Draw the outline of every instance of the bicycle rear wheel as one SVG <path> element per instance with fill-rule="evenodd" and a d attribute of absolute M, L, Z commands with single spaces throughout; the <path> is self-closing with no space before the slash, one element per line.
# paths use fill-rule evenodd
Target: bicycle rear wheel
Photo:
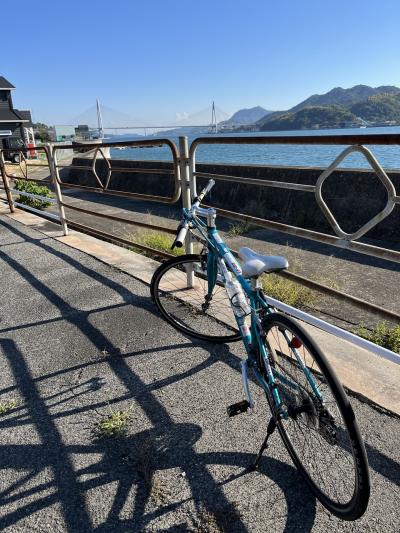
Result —
<path fill-rule="evenodd" d="M 264 331 L 266 338 L 266 345 L 280 395 L 288 414 L 288 419 L 279 419 L 277 426 L 286 447 L 294 463 L 322 504 L 335 515 L 346 520 L 354 520 L 362 516 L 367 507 L 370 493 L 369 471 L 365 449 L 352 407 L 341 385 L 327 360 L 305 330 L 290 318 L 274 312 L 264 320 Z M 317 390 L 310 383 L 307 373 L 308 371 Z M 264 363 L 259 360 L 260 368 L 263 372 Z M 294 352 L 300 357 L 300 363 Z"/>
<path fill-rule="evenodd" d="M 226 291 L 221 279 L 218 279 L 213 291 L 211 301 L 206 298 L 208 292 L 207 269 L 207 255 L 184 255 L 166 261 L 155 271 L 151 283 L 151 295 L 158 308 L 166 320 L 176 328 L 191 336 L 204 340 L 215 342 L 229 342 L 241 339 Z"/>

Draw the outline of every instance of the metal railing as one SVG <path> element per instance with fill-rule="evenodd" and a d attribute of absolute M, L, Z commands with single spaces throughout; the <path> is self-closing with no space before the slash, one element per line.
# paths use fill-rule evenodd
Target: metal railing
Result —
<path fill-rule="evenodd" d="M 187 183 L 192 197 L 197 196 L 196 187 L 197 177 L 265 188 L 273 188 L 310 193 L 314 195 L 316 202 L 336 234 L 336 236 L 241 213 L 220 208 L 215 208 L 219 214 L 229 219 L 236 220 L 322 243 L 383 259 L 400 262 L 400 252 L 356 241 L 390 214 L 396 205 L 400 203 L 400 198 L 396 193 L 394 185 L 372 153 L 360 143 L 371 145 L 400 145 L 400 134 L 385 135 L 307 136 L 217 137 L 206 137 L 194 139 L 187 154 L 187 176 L 183 183 Z M 196 149 L 202 145 L 219 145 L 217 144 L 236 145 L 267 145 L 276 144 L 293 145 L 297 144 L 314 145 L 349 145 L 320 175 L 315 185 L 266 180 L 206 172 L 197 172 L 196 167 Z M 322 196 L 322 185 L 343 160 L 352 152 L 359 152 L 364 155 L 387 191 L 388 198 L 385 208 L 355 232 L 350 234 L 344 232 L 329 209 Z M 364 300 L 291 272 L 281 272 L 281 276 L 355 306 L 359 308 L 366 309 L 386 319 L 400 321 L 400 314 L 373 304 Z M 186 249 L 191 250 L 190 245 Z"/>
<path fill-rule="evenodd" d="M 247 222 L 252 222 L 257 225 L 315 241 L 389 260 L 400 262 L 400 252 L 381 247 L 374 246 L 356 241 L 388 216 L 392 211 L 396 204 L 400 204 L 400 197 L 396 192 L 395 187 L 385 171 L 371 152 L 363 145 L 400 145 L 400 134 L 375 135 L 307 136 L 275 136 L 253 137 L 209 137 L 197 138 L 192 142 L 188 156 L 189 175 L 188 179 L 192 196 L 196 196 L 196 178 L 201 177 L 247 185 L 299 191 L 314 194 L 318 206 L 332 228 L 336 236 L 285 224 L 270 220 L 217 208 L 217 212 L 226 217 Z M 196 172 L 196 151 L 199 145 L 217 145 L 215 144 L 238 145 L 260 144 L 267 145 L 273 144 L 296 145 L 344 145 L 348 146 L 321 174 L 315 185 L 309 185 L 266 180 L 201 172 Z M 387 191 L 388 197 L 386 205 L 382 211 L 373 217 L 357 231 L 351 234 L 344 232 L 324 200 L 322 193 L 322 185 L 344 159 L 352 152 L 358 152 L 364 155 L 384 187 Z"/>
<path fill-rule="evenodd" d="M 4 149 L 0 149 L 0 168 L 2 177 L 3 185 L 0 189 L 5 190 L 7 201 L 11 212 L 15 212 L 15 207 L 19 207 L 27 210 L 35 214 L 43 216 L 43 211 L 14 200 L 13 194 L 17 194 L 21 197 L 26 197 L 42 201 L 56 204 L 58 208 L 58 215 L 53 213 L 46 213 L 46 217 L 61 224 L 64 234 L 68 235 L 68 230 L 62 203 L 61 191 L 54 174 L 51 157 L 51 146 L 35 147 L 35 153 L 43 157 L 44 165 L 39 163 L 34 160 L 26 159 L 24 152 L 19 150 L 19 163 L 8 163 L 12 167 L 18 167 L 21 173 L 21 177 L 8 173 L 4 156 L 8 152 L 16 150 Z M 25 181 L 37 183 L 41 185 L 52 184 L 55 192 L 55 198 L 41 196 L 41 195 L 16 189 L 10 186 L 10 179 L 22 179 Z M 48 168 L 50 179 L 35 179 L 29 177 L 29 169 L 32 167 L 39 167 L 42 169 Z"/>
<path fill-rule="evenodd" d="M 46 159 L 49 176 L 47 180 L 29 178 L 29 167 L 44 167 L 40 164 L 26 159 L 20 150 L 20 162 L 9 164 L 19 168 L 22 177 L 20 178 L 7 172 L 4 157 L 6 149 L 0 150 L 0 167 L 7 199 L 11 212 L 14 212 L 16 206 L 60 223 L 63 229 L 64 235 L 68 235 L 68 226 L 98 237 L 126 246 L 133 246 L 151 252 L 163 257 L 169 257 L 167 253 L 159 251 L 145 245 L 98 229 L 94 227 L 78 223 L 67 218 L 65 211 L 66 209 L 125 224 L 153 230 L 161 230 L 167 233 L 174 234 L 174 230 L 163 228 L 150 224 L 80 207 L 64 201 L 62 189 L 76 189 L 111 196 L 117 196 L 168 204 L 176 203 L 180 199 L 181 191 L 179 156 L 176 145 L 168 139 L 157 139 L 153 140 L 131 141 L 108 143 L 81 143 L 53 145 L 50 144 L 36 149 Z M 172 159 L 172 168 L 138 168 L 113 166 L 106 155 L 106 151 L 112 148 L 147 147 L 158 147 L 164 145 L 170 148 Z M 118 190 L 109 188 L 113 172 L 149 174 L 164 174 L 173 176 L 173 191 L 171 196 L 150 195 Z M 15 178 L 47 185 L 52 185 L 55 191 L 55 199 L 43 197 L 37 194 L 29 193 L 10 187 L 10 180 Z M 63 180 L 59 170 L 72 169 L 89 172 L 95 177 L 97 187 L 76 184 Z M 44 212 L 33 207 L 14 200 L 13 193 L 39 200 L 57 204 L 59 214 Z M 78 151 L 74 158 L 79 159 L 79 154 L 88 164 L 60 163 L 58 159 L 58 153 L 65 150 Z M 96 170 L 96 164 L 101 155 L 107 170 L 106 177 L 103 183 Z"/>
<path fill-rule="evenodd" d="M 24 179 L 35 182 L 52 184 L 56 194 L 55 202 L 58 207 L 58 215 L 43 212 L 15 201 L 12 194 L 24 195 L 43 200 L 39 195 L 25 193 L 10 187 L 9 180 L 15 177 L 7 173 L 3 155 L 4 150 L 0 150 L 0 167 L 8 203 L 13 213 L 15 205 L 61 223 L 65 236 L 68 231 L 68 225 L 86 233 L 125 246 L 134 246 L 167 258 L 170 254 L 65 218 L 65 208 L 71 210 L 121 223 L 175 234 L 175 230 L 83 208 L 63 201 L 62 188 L 83 190 L 113 196 L 119 196 L 168 204 L 176 203 L 182 195 L 182 205 L 189 208 L 193 198 L 197 195 L 196 178 L 213 178 L 217 180 L 252 186 L 299 191 L 313 194 L 317 204 L 333 229 L 335 236 L 220 208 L 216 209 L 219 214 L 230 219 L 248 222 L 289 234 L 384 259 L 400 262 L 400 252 L 356 241 L 390 214 L 400 201 L 394 185 L 371 151 L 363 145 L 400 145 L 400 135 L 387 135 L 314 136 L 232 137 L 206 137 L 194 139 L 189 149 L 187 137 L 179 137 L 179 151 L 170 139 L 158 139 L 112 143 L 88 143 L 42 147 L 35 149 L 45 156 L 51 178 L 47 182 L 29 177 L 28 168 L 32 166 L 43 166 L 26 160 L 22 154 L 19 166 Z M 197 171 L 195 159 L 197 146 L 223 144 L 237 145 L 262 144 L 348 145 L 340 155 L 323 171 L 314 185 L 275 181 Z M 388 198 L 385 208 L 352 234 L 344 232 L 329 209 L 322 195 L 322 185 L 348 154 L 357 151 L 365 156 L 386 190 Z M 138 168 L 113 166 L 104 152 L 110 148 L 156 146 L 161 144 L 170 147 L 172 158 L 172 169 L 160 168 Z M 144 174 L 168 174 L 174 177 L 174 190 L 170 197 L 121 191 L 110 188 L 113 172 Z M 370 343 L 315 317 L 274 300 L 273 304 L 278 308 L 326 331 L 365 348 L 391 361 L 400 362 L 398 355 Z M 393 320 L 398 320 L 400 316 L 396 313 L 290 272 L 280 274 L 308 287 L 335 297 L 362 308 L 378 312 Z M 63 180 L 59 171 L 65 168 L 91 172 L 96 180 L 97 187 L 76 184 Z M 62 164 L 58 162 L 57 151 L 78 148 L 83 152 L 88 164 Z M 106 176 L 103 182 L 96 172 L 96 161 L 103 158 L 106 169 Z M 185 245 L 186 253 L 193 253 L 193 243 L 188 233 Z"/>
<path fill-rule="evenodd" d="M 56 145 L 53 148 L 53 158 L 56 177 L 61 187 L 75 188 L 87 191 L 106 193 L 112 196 L 123 196 L 137 199 L 171 204 L 175 203 L 179 200 L 181 191 L 179 165 L 179 155 L 176 145 L 168 139 L 156 139 L 154 140 L 128 141 L 119 142 L 101 143 L 77 143 L 60 147 Z M 164 145 L 170 148 L 172 159 L 172 169 L 158 168 L 154 168 L 148 169 L 127 167 L 113 166 L 109 158 L 105 156 L 105 151 L 111 148 L 150 147 L 157 147 Z M 173 176 L 174 180 L 174 188 L 172 196 L 167 197 L 129 192 L 110 189 L 110 184 L 114 172 L 149 174 L 165 174 Z M 73 169 L 84 171 L 89 171 L 93 174 L 98 186 L 94 187 L 72 184 L 61 179 L 59 170 L 64 168 Z M 91 165 L 63 164 L 58 163 L 57 151 L 67 149 L 73 149 L 82 153 Z M 100 178 L 96 170 L 96 163 L 99 159 L 100 155 L 107 169 L 106 175 L 104 184 Z"/>
<path fill-rule="evenodd" d="M 336 235 L 331 235 L 215 207 L 217 213 L 229 219 L 252 223 L 256 225 L 299 237 L 368 255 L 377 258 L 400 262 L 400 252 L 356 241 L 386 218 L 400 202 L 400 198 L 392 181 L 369 149 L 363 145 L 400 145 L 400 134 L 388 134 L 386 135 L 297 136 L 223 137 L 201 137 L 194 140 L 188 150 L 187 144 L 181 142 L 182 196 L 192 198 L 197 197 L 197 178 L 202 178 L 253 186 L 299 191 L 314 194 L 316 202 Z M 258 179 L 207 172 L 197 172 L 196 167 L 196 149 L 202 145 L 269 145 L 273 144 L 294 145 L 343 145 L 347 146 L 321 174 L 315 185 L 310 185 Z M 322 185 L 344 159 L 352 152 L 358 152 L 364 155 L 387 192 L 387 201 L 385 207 L 354 233 L 345 233 L 324 200 L 322 193 Z M 385 359 L 400 364 L 400 355 L 376 345 L 351 333 L 269 297 L 271 304 L 280 310 L 316 327 L 366 349 Z M 392 320 L 400 320 L 400 315 L 396 313 L 290 272 L 282 272 L 280 275 L 318 291 L 323 292 L 359 307 L 376 312 Z M 188 235 L 186 243 L 186 253 L 192 253 L 193 246 Z"/>

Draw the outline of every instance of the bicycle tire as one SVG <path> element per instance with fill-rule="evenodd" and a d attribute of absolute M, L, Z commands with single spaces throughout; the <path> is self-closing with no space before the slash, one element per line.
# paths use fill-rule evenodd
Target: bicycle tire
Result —
<path fill-rule="evenodd" d="M 234 316 L 227 297 L 225 288 L 221 283 L 217 283 L 213 293 L 213 298 L 209 303 L 206 312 L 201 308 L 205 303 L 204 297 L 207 293 L 207 274 L 204 268 L 206 261 L 206 255 L 187 254 L 166 261 L 159 266 L 153 275 L 150 288 L 152 298 L 164 318 L 177 329 L 193 337 L 216 343 L 233 342 L 241 339 Z M 185 268 L 189 265 L 195 268 L 195 287 L 188 289 L 185 285 Z"/>
<path fill-rule="evenodd" d="M 283 379 L 277 379 L 278 389 L 288 410 L 302 408 L 303 403 L 308 412 L 297 416 L 297 420 L 290 418 L 277 420 L 277 427 L 291 458 L 315 495 L 324 506 L 335 515 L 344 520 L 355 520 L 361 517 L 367 508 L 370 494 L 370 483 L 368 463 L 365 449 L 352 407 L 342 386 L 322 352 L 304 329 L 292 319 L 279 313 L 272 313 L 265 318 L 263 322 L 267 348 L 272 366 L 281 373 L 281 377 L 288 377 L 293 380 L 295 374 L 301 376 L 300 392 L 293 392 Z M 348 500 L 340 501 L 338 489 L 332 484 L 333 491 L 327 492 L 326 487 L 321 487 L 324 472 L 315 469 L 306 450 L 306 439 L 305 435 L 307 428 L 314 439 L 314 460 L 320 461 L 325 467 L 328 482 L 335 483 L 338 479 L 338 474 L 333 467 L 339 468 L 339 449 L 347 459 L 341 464 L 341 472 L 346 473 L 342 466 L 346 463 L 352 467 L 354 478 L 354 487 Z M 311 373 L 315 382 L 320 381 L 318 387 L 320 391 L 324 389 L 325 400 L 330 412 L 334 406 L 328 392 L 333 398 L 337 409 L 333 423 L 327 415 L 318 414 L 321 405 L 307 380 L 305 373 L 293 356 L 292 343 L 297 344 L 301 343 L 300 356 Z M 295 443 L 293 434 L 298 426 L 299 441 L 303 440 L 302 451 Z M 264 363 L 258 360 L 260 371 L 265 373 Z M 284 331 L 289 334 L 290 345 L 284 336 Z M 274 404 L 266 394 L 270 407 Z M 337 427 L 340 417 L 343 427 Z M 288 354 L 282 352 L 287 345 Z M 334 492 L 338 498 L 331 497 Z M 310 398 L 314 406 L 310 405 Z"/>

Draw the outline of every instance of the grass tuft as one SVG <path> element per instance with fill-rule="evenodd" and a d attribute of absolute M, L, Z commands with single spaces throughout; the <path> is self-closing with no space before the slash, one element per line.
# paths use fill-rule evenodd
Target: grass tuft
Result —
<path fill-rule="evenodd" d="M 174 240 L 174 236 L 160 231 L 148 230 L 150 231 L 146 231 L 138 232 L 132 236 L 133 240 L 139 244 L 150 247 L 157 250 L 177 256 L 184 254 L 184 247 L 171 249 Z"/>
<path fill-rule="evenodd" d="M 392 328 L 388 326 L 386 322 L 380 322 L 371 330 L 367 329 L 365 326 L 361 325 L 353 332 L 357 335 L 376 344 L 381 346 L 394 352 L 400 354 L 400 324 Z"/>
<path fill-rule="evenodd" d="M 230 237 L 240 236 L 245 234 L 256 229 L 259 229 L 259 227 L 255 225 L 248 222 L 240 222 L 231 224 L 227 234 Z"/>
<path fill-rule="evenodd" d="M 313 307 L 316 301 L 317 297 L 316 293 L 310 289 L 292 281 L 281 277 L 275 274 L 269 274 L 261 276 L 262 287 L 267 296 L 269 296 L 289 305 L 299 308 L 306 307 Z"/>
<path fill-rule="evenodd" d="M 107 416 L 107 417 L 99 422 L 97 427 L 96 436 L 101 439 L 104 438 L 111 438 L 122 437 L 126 435 L 128 428 L 129 421 L 131 417 L 130 413 L 127 411 L 116 411 Z"/>
<path fill-rule="evenodd" d="M 0 415 L 2 415 L 6 414 L 16 407 L 18 406 L 18 401 L 13 399 L 9 400 L 8 400 L 1 402 L 0 403 Z"/>

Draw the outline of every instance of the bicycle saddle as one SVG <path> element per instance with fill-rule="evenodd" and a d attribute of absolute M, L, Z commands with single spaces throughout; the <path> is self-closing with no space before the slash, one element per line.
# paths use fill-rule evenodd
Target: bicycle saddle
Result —
<path fill-rule="evenodd" d="M 244 247 L 239 250 L 239 256 L 244 262 L 242 266 L 242 270 L 243 276 L 247 278 L 252 277 L 256 277 L 265 272 L 269 273 L 273 272 L 277 272 L 288 268 L 289 265 L 287 259 L 281 256 L 263 255 L 258 254 L 249 248 Z"/>

